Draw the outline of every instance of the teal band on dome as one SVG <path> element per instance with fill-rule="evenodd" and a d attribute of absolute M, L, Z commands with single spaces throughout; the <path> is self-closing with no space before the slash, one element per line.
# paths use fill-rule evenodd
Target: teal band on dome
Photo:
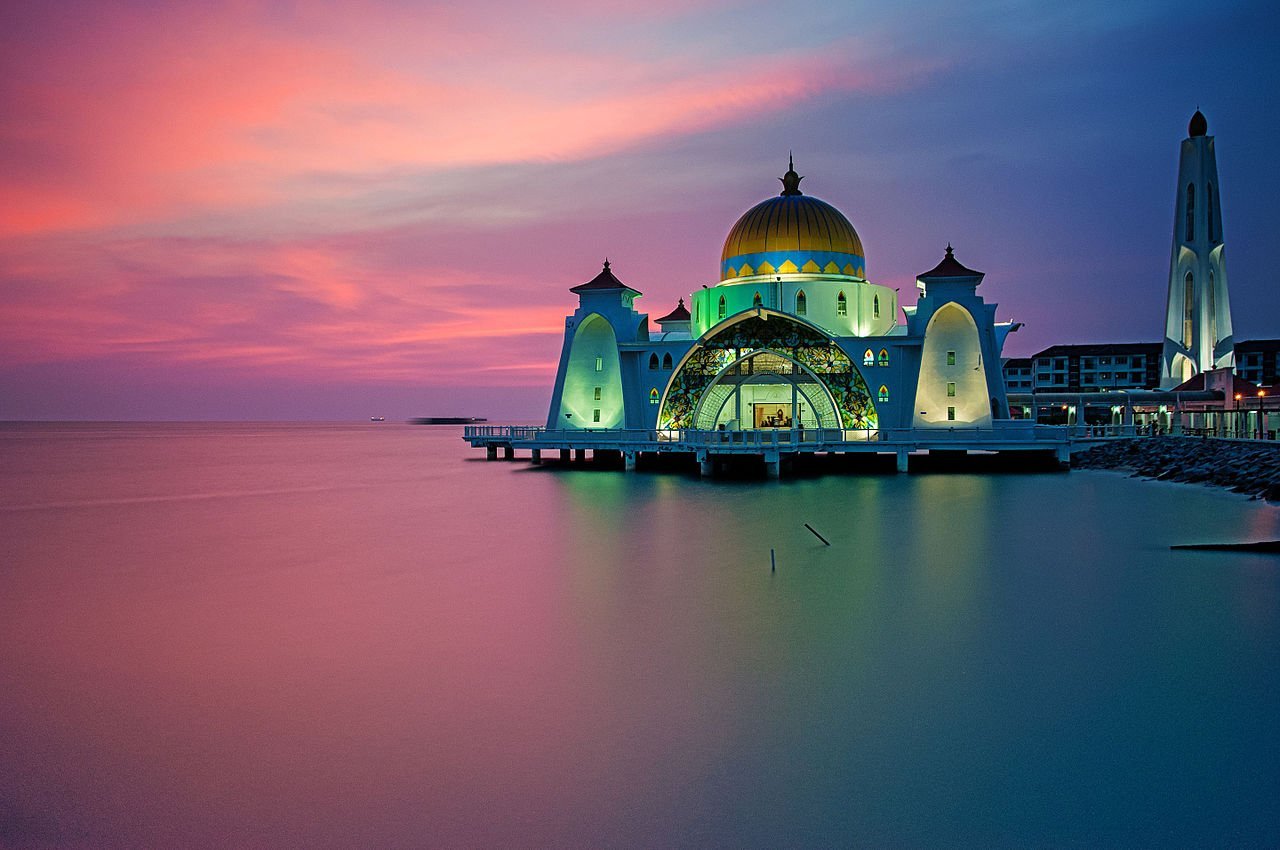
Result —
<path fill-rule="evenodd" d="M 787 261 L 793 263 L 799 271 L 803 271 L 805 264 L 811 261 L 818 266 L 818 273 L 834 273 L 825 271 L 829 263 L 834 263 L 839 269 L 838 274 L 849 274 L 845 267 L 852 267 L 856 276 L 865 277 L 865 261 L 862 256 L 850 253 L 825 251 L 786 250 L 753 253 L 735 256 L 723 261 L 721 268 L 721 279 L 725 280 L 740 276 L 742 267 L 747 264 L 752 270 L 749 274 L 761 274 L 759 267 L 766 262 L 772 267 L 773 271 L 763 273 L 774 274 Z"/>

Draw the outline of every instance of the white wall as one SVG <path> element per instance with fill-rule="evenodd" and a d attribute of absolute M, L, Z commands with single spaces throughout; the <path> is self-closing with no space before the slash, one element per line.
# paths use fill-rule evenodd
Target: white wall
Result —
<path fill-rule="evenodd" d="M 991 427 L 990 397 L 976 323 L 968 311 L 953 302 L 940 307 L 931 319 L 925 333 L 913 418 L 916 428 Z M 947 397 L 947 383 L 955 383 L 955 397 Z M 948 365 L 948 351 L 955 351 L 955 365 Z M 948 407 L 955 407 L 955 420 L 948 420 Z"/>
<path fill-rule="evenodd" d="M 571 347 L 561 400 L 560 414 L 557 418 L 557 428 L 620 428 L 624 426 L 624 399 L 617 342 L 613 329 L 607 321 L 598 314 L 592 314 L 576 329 Z M 600 409 L 600 422 L 593 421 L 593 412 Z M 596 386 L 601 389 L 601 400 L 594 399 Z M 600 358 L 601 371 L 596 370 L 597 358 Z"/>

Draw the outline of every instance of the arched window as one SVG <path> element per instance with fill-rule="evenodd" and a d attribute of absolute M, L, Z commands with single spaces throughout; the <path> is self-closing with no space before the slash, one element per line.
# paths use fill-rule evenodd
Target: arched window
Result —
<path fill-rule="evenodd" d="M 1186 206 L 1186 232 L 1185 241 L 1190 242 L 1194 240 L 1194 216 L 1195 194 L 1194 184 L 1189 184 L 1187 189 Z"/>
<path fill-rule="evenodd" d="M 848 312 L 847 301 L 845 294 L 841 291 L 838 295 L 837 300 L 837 316 L 846 316 Z"/>
<path fill-rule="evenodd" d="M 1207 319 L 1211 332 L 1216 334 L 1215 293 L 1215 277 L 1212 269 L 1209 273 L 1207 296 L 1207 308 L 1208 312 Z"/>
<path fill-rule="evenodd" d="M 871 349 L 867 349 L 864 353 L 863 364 L 865 366 L 873 366 L 875 362 L 875 357 L 874 353 Z"/>
<path fill-rule="evenodd" d="M 804 292 L 801 290 L 796 294 L 795 305 L 795 311 L 797 315 L 806 315 L 807 311 L 807 300 Z"/>
<path fill-rule="evenodd" d="M 878 402 L 888 402 L 889 398 L 889 392 L 887 386 L 881 385 L 878 392 Z"/>
<path fill-rule="evenodd" d="M 1215 240 L 1214 209 L 1215 203 L 1213 190 L 1213 186 L 1210 182 L 1206 188 L 1207 229 L 1207 234 L 1210 244 Z"/>
<path fill-rule="evenodd" d="M 761 294 L 757 291 L 753 297 L 753 306 L 758 307 L 762 306 L 762 299 Z"/>
<path fill-rule="evenodd" d="M 880 366 L 889 366 L 889 355 L 886 348 L 880 350 L 877 365 Z"/>
<path fill-rule="evenodd" d="M 1192 272 L 1188 271 L 1185 276 L 1184 303 L 1184 321 L 1183 344 L 1187 349 L 1192 345 L 1193 337 L 1194 311 L 1194 284 Z"/>
<path fill-rule="evenodd" d="M 651 353 L 649 360 L 649 370 L 657 370 L 659 367 L 659 362 L 658 357 L 656 353 Z"/>
<path fill-rule="evenodd" d="M 670 353 L 665 353 L 662 362 L 662 368 L 665 370 L 671 370 L 673 367 L 673 363 L 672 358 Z"/>
<path fill-rule="evenodd" d="M 726 301 L 723 295 L 719 298 L 718 307 L 718 319 L 724 319 L 726 316 Z"/>
<path fill-rule="evenodd" d="M 656 388 L 652 388 L 649 395 L 649 400 L 651 405 L 658 405 L 660 401 L 660 396 L 659 392 Z"/>
<path fill-rule="evenodd" d="M 879 299 L 877 294 L 873 298 L 873 318 L 880 318 L 880 304 Z"/>

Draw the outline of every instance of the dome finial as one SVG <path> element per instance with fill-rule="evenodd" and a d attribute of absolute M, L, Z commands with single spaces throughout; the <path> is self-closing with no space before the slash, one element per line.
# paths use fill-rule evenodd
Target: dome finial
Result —
<path fill-rule="evenodd" d="M 606 256 L 603 262 L 603 270 L 608 271 L 610 268 L 610 262 Z"/>
<path fill-rule="evenodd" d="M 945 257 L 953 257 L 953 249 L 952 245 L 948 242 L 945 253 Z"/>
<path fill-rule="evenodd" d="M 804 194 L 799 189 L 800 182 L 803 178 L 796 173 L 794 169 L 793 153 L 789 152 L 789 168 L 785 175 L 780 179 L 783 184 L 782 196 L 796 196 Z"/>

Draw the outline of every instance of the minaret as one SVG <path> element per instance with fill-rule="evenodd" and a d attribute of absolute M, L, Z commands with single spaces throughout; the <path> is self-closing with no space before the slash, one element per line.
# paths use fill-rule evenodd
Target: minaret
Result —
<path fill-rule="evenodd" d="M 1189 135 L 1181 144 L 1178 185 L 1176 196 L 1165 335 L 1161 371 L 1161 388 L 1171 388 L 1210 368 L 1234 367 L 1233 338 L 1223 251 L 1224 247 L 1214 137 L 1207 135 L 1207 121 L 1198 109 L 1189 123 Z"/>

